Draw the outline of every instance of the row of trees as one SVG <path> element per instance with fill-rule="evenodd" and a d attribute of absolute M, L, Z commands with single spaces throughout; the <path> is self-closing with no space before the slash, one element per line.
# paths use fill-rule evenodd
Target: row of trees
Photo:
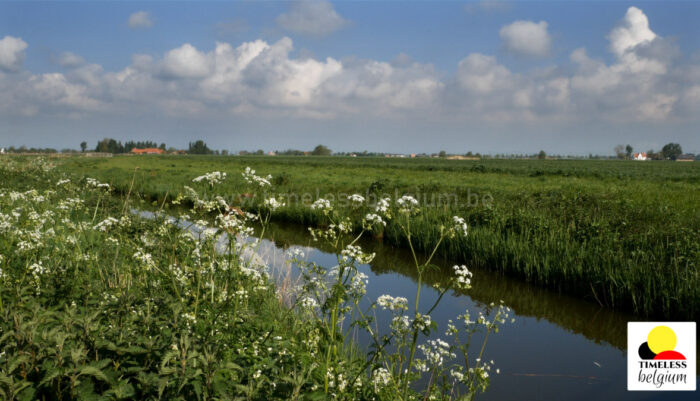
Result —
<path fill-rule="evenodd" d="M 671 142 L 663 146 L 662 151 L 656 152 L 652 149 L 646 152 L 648 158 L 655 160 L 676 160 L 683 152 L 680 144 Z M 620 144 L 613 148 L 618 159 L 632 159 L 634 154 L 634 148 L 629 144 L 625 145 Z"/>
<path fill-rule="evenodd" d="M 275 151 L 274 154 L 276 155 L 289 156 L 304 156 L 308 155 L 321 156 L 329 156 L 333 154 L 331 149 L 323 145 L 317 145 L 313 150 L 309 151 L 305 151 L 294 149 L 289 149 L 281 151 Z M 239 152 L 239 155 L 264 155 L 265 153 L 261 148 L 256 151 L 246 151 L 244 150 Z"/>
<path fill-rule="evenodd" d="M 123 144 L 121 142 L 111 138 L 106 138 L 100 141 L 99 141 L 95 149 L 96 152 L 112 153 L 115 154 L 128 153 L 135 148 L 159 148 L 165 151 L 166 149 L 166 144 L 162 142 L 159 146 L 156 142 L 150 141 L 128 141 Z M 84 153 L 87 147 L 87 142 L 81 142 L 81 149 Z"/>
<path fill-rule="evenodd" d="M 150 148 L 158 148 L 169 153 L 178 151 L 174 147 L 167 148 L 165 143 L 158 144 L 158 143 L 151 141 L 128 141 L 123 144 L 121 142 L 111 138 L 106 138 L 98 142 L 95 151 L 115 154 L 128 153 L 135 148 L 139 149 Z M 201 140 L 198 140 L 194 142 L 190 142 L 187 153 L 192 154 L 214 154 L 215 152 L 209 148 L 205 142 Z M 87 148 L 87 144 L 84 140 L 80 145 L 82 152 L 85 152 Z M 219 154 L 218 150 L 215 154 Z"/>

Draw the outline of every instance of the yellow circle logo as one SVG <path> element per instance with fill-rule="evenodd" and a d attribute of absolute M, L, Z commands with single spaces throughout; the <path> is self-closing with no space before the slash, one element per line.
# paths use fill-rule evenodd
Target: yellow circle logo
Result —
<path fill-rule="evenodd" d="M 647 339 L 648 346 L 653 353 L 658 354 L 664 351 L 674 350 L 677 342 L 677 338 L 673 330 L 666 326 L 657 326 L 649 332 Z"/>

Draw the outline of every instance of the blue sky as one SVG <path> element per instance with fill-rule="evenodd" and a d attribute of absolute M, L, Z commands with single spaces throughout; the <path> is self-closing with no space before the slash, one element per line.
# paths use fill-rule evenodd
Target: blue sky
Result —
<path fill-rule="evenodd" d="M 142 2 L 0 2 L 0 147 L 13 145 L 73 147 L 85 139 L 91 146 L 106 135 L 120 140 L 150 139 L 180 147 L 200 137 L 214 147 L 229 150 L 307 148 L 322 142 L 334 149 L 407 152 L 438 151 L 504 153 L 532 153 L 539 150 L 567 154 L 610 153 L 617 143 L 631 143 L 637 150 L 657 149 L 669 141 L 680 142 L 686 151 L 700 152 L 700 2 L 549 1 L 479 2 L 440 1 Z"/>

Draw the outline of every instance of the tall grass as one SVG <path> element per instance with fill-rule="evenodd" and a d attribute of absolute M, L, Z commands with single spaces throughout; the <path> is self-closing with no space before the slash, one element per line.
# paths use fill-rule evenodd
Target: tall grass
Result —
<path fill-rule="evenodd" d="M 109 159 L 93 160 L 81 158 L 68 159 L 61 167 L 67 171 L 90 172 L 126 192 L 138 166 L 134 187 L 140 194 L 161 201 L 172 196 L 188 177 L 211 170 L 240 171 L 245 164 L 276 176 L 278 192 L 319 195 L 356 193 L 369 194 L 455 194 L 462 202 L 425 208 L 416 225 L 415 246 L 422 251 L 434 248 L 439 235 L 437 223 L 454 214 L 465 216 L 474 235 L 460 241 L 445 241 L 439 248 L 440 255 L 499 271 L 552 289 L 577 295 L 604 306 L 632 311 L 640 315 L 667 318 L 691 318 L 700 311 L 700 204 L 700 163 L 598 161 L 554 161 L 492 160 L 476 161 L 418 160 L 279 157 L 116 157 Z M 291 204 L 275 213 L 274 219 L 309 225 L 319 222 L 319 216 L 305 205 Z M 386 243 L 406 247 L 406 239 L 399 228 L 390 223 L 383 234 Z M 231 179 L 224 186 L 224 192 L 232 195 L 244 192 L 241 180 Z M 476 195 L 480 202 L 475 205 L 467 205 L 468 198 Z M 493 202 L 481 202 L 487 193 Z M 256 208 L 254 201 L 247 205 Z"/>
<path fill-rule="evenodd" d="M 252 214 L 233 207 L 220 196 L 202 198 L 201 191 L 214 189 L 227 176 L 217 172 L 193 179 L 172 202 L 192 205 L 173 217 L 156 212 L 150 220 L 132 212 L 127 201 L 139 206 L 143 200 L 129 189 L 123 200 L 111 195 L 113 186 L 90 177 L 57 173 L 41 159 L 1 159 L 0 170 L 0 326 L 0 397 L 11 400 L 193 399 L 250 400 L 469 400 L 489 387 L 489 372 L 499 373 L 492 361 L 486 362 L 484 351 L 488 337 L 507 321 L 510 308 L 496 304 L 471 319 L 468 310 L 447 325 L 445 336 L 453 338 L 453 344 L 427 338 L 438 326 L 429 316 L 450 289 L 469 290 L 471 273 L 465 266 L 454 266 L 455 275 L 440 288 L 440 295 L 431 308 L 420 304 L 421 279 L 435 253 L 421 263 L 413 250 L 414 268 L 419 277 L 413 309 L 406 298 L 381 295 L 376 302 L 365 300 L 367 278 L 357 267 L 375 258 L 357 245 L 363 233 L 382 227 L 387 219 L 394 220 L 411 242 L 411 223 L 418 202 L 407 196 L 376 210 L 356 194 L 354 210 L 334 209 L 329 201 L 319 200 L 312 206 L 325 220 L 321 227 L 309 229 L 312 235 L 335 249 L 337 265 L 328 267 L 304 260 L 302 252 L 292 252 L 287 260 L 300 270 L 300 278 L 288 299 L 278 299 L 278 288 L 271 281 L 259 252 L 260 240 L 251 240 L 252 222 L 260 223 L 263 236 L 273 211 L 283 205 L 268 196 Z M 456 217 L 453 227 L 441 227 L 439 240 L 468 235 L 464 223 Z M 246 170 L 246 179 L 253 193 L 271 185 L 266 179 Z M 359 346 L 353 334 L 360 328 L 373 338 L 369 349 Z M 472 336 L 480 332 L 486 333 L 475 354 L 469 352 Z M 390 309 L 391 320 L 374 321 L 376 308 Z M 356 236 L 350 214 L 364 217 Z"/>

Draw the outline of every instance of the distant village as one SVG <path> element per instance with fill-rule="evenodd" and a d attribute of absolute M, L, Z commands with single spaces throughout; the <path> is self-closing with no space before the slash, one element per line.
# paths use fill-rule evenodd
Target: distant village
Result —
<path fill-rule="evenodd" d="M 615 159 L 641 161 L 660 160 L 673 160 L 681 162 L 700 161 L 700 154 L 683 153 L 681 145 L 676 143 L 666 144 L 660 151 L 634 152 L 631 145 L 617 145 L 614 149 L 614 155 L 570 155 L 548 154 L 543 150 L 533 154 L 485 154 L 469 152 L 461 154 L 449 153 L 442 151 L 435 153 L 392 153 L 361 151 L 353 152 L 335 152 L 322 144 L 309 151 L 291 149 L 280 151 L 265 151 L 261 149 L 253 151 L 242 150 L 235 152 L 227 150 L 211 150 L 203 140 L 190 142 L 187 149 L 180 149 L 169 147 L 164 143 L 158 144 L 152 141 L 128 141 L 124 143 L 110 138 L 105 138 L 97 143 L 94 149 L 88 149 L 88 144 L 84 141 L 80 143 L 80 150 L 66 148 L 59 151 L 52 148 L 28 148 L 24 146 L 0 148 L 0 154 L 47 154 L 58 157 L 79 154 L 88 157 L 109 157 L 120 154 L 125 155 L 212 155 L 231 156 L 235 155 L 244 156 L 327 156 L 350 157 L 419 158 L 439 158 L 449 160 L 515 159 Z"/>

